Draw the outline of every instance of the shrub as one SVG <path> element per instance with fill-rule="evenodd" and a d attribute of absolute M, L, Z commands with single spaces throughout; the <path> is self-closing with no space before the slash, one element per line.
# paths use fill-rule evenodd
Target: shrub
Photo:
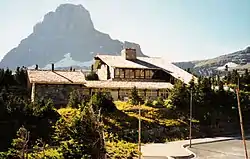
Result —
<path fill-rule="evenodd" d="M 137 148 L 137 144 L 131 143 L 121 140 L 122 141 L 113 142 L 115 141 L 110 141 L 106 142 L 108 155 L 107 154 L 108 158 L 113 159 L 123 159 L 128 158 L 126 159 L 131 159 L 137 156 L 138 154 Z"/>
<path fill-rule="evenodd" d="M 149 106 L 153 106 L 153 101 L 149 99 L 147 99 L 146 101 L 145 99 L 144 105 Z"/>
<path fill-rule="evenodd" d="M 68 104 L 67 106 L 70 107 L 75 108 L 79 108 L 79 105 L 84 105 L 82 106 L 86 105 L 89 100 L 89 97 L 82 94 L 81 94 L 79 90 L 73 90 L 70 94 Z"/>
<path fill-rule="evenodd" d="M 138 92 L 136 88 L 137 87 L 133 87 L 133 89 L 131 91 L 131 95 L 130 99 L 132 99 L 130 101 L 132 105 L 138 105 L 140 101 L 140 96 L 139 98 Z"/>
<path fill-rule="evenodd" d="M 91 73 L 87 74 L 85 78 L 87 79 L 85 80 L 99 80 L 99 79 L 98 75 L 94 72 L 89 72 Z"/>
<path fill-rule="evenodd" d="M 160 97 L 159 97 L 155 100 L 154 100 L 152 104 L 154 105 L 152 106 L 163 106 L 164 104 L 164 102 L 162 98 Z"/>
<path fill-rule="evenodd" d="M 103 154 L 104 150 L 104 145 L 103 141 L 102 132 L 103 131 L 102 126 L 99 120 L 100 120 L 100 116 L 99 115 L 97 116 L 93 110 L 91 106 L 87 105 L 82 111 L 79 115 L 72 116 L 72 118 L 67 120 L 64 119 L 66 118 L 62 118 L 56 123 L 55 130 L 54 138 L 56 142 L 60 145 L 59 152 L 60 153 L 66 158 L 73 158 L 71 159 L 78 158 L 100 158 L 99 156 Z"/>
<path fill-rule="evenodd" d="M 29 158 L 31 159 L 35 158 L 36 159 L 63 159 L 63 157 L 62 153 L 59 153 L 57 149 L 49 148 L 47 149 L 46 149 L 43 151 L 38 152 L 30 154 L 29 153 Z"/>
<path fill-rule="evenodd" d="M 175 105 L 174 107 L 171 103 L 171 100 L 167 99 L 165 100 L 164 101 L 164 106 L 168 109 L 175 109 Z"/>
<path fill-rule="evenodd" d="M 94 110 L 97 111 L 101 109 L 102 111 L 107 112 L 114 111 L 116 108 L 114 103 L 113 102 L 112 96 L 108 93 L 102 92 L 98 92 L 94 94 L 91 98 L 91 103 L 93 107 Z"/>

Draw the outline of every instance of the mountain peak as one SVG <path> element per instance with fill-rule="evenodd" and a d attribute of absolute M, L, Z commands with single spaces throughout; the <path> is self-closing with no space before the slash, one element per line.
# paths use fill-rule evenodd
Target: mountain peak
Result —
<path fill-rule="evenodd" d="M 82 5 L 66 4 L 62 4 L 53 11 L 48 13 L 44 16 L 43 21 L 35 25 L 33 29 L 33 33 L 26 38 L 21 41 L 18 47 L 14 48 L 4 56 L 3 60 L 0 63 L 0 67 L 7 67 L 14 69 L 18 66 L 31 66 L 37 64 L 42 68 L 49 64 L 58 62 L 65 58 L 64 54 L 71 53 L 71 61 L 83 62 L 87 62 L 92 60 L 97 53 L 114 55 L 119 54 L 124 44 L 120 41 L 111 39 L 109 35 L 96 30 L 94 27 L 89 11 L 85 9 Z M 134 43 L 129 42 L 125 42 L 126 47 L 134 47 L 137 51 L 138 56 L 144 56 L 142 53 L 139 45 Z"/>

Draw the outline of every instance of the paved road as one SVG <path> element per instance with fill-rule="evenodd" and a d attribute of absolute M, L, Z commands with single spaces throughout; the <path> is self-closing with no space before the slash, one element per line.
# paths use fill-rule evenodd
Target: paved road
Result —
<path fill-rule="evenodd" d="M 229 140 L 231 141 L 226 141 L 211 143 L 204 144 L 194 145 L 193 146 L 190 150 L 196 154 L 198 159 L 245 159 L 245 155 L 242 142 L 241 140 Z M 250 154 L 250 140 L 248 140 L 246 141 L 248 152 L 249 156 Z"/>

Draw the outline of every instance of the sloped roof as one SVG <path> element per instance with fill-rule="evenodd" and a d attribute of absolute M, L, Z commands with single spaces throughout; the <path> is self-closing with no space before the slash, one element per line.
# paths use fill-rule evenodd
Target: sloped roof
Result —
<path fill-rule="evenodd" d="M 84 74 L 80 71 L 62 71 L 54 70 L 56 71 L 46 70 L 28 70 L 28 76 L 30 83 L 50 84 L 84 84 L 86 83 Z"/>
<path fill-rule="evenodd" d="M 130 89 L 134 87 L 134 86 L 138 89 L 170 89 L 174 86 L 170 83 L 166 82 L 144 82 L 126 81 L 112 81 L 108 80 L 106 81 L 86 81 L 86 82 L 85 86 L 93 88 L 113 88 Z"/>
<path fill-rule="evenodd" d="M 177 79 L 178 79 L 182 81 L 186 84 L 188 84 L 192 79 L 193 77 L 196 83 L 197 79 L 197 78 L 191 74 L 175 65 L 170 62 L 167 61 L 162 58 L 152 58 L 142 57 L 138 57 L 139 59 L 147 62 L 157 66 L 161 68 L 166 71 L 170 72 L 171 75 Z"/>
<path fill-rule="evenodd" d="M 182 81 L 187 84 L 189 83 L 192 78 L 194 78 L 196 81 L 197 79 L 197 78 L 191 74 L 186 71 L 167 61 L 162 58 L 156 57 L 137 57 L 137 60 L 131 61 L 132 60 L 127 60 L 123 57 L 122 56 L 102 55 L 97 55 L 96 58 L 98 58 L 111 67 L 126 68 L 130 68 L 149 69 L 162 69 L 170 74 L 174 77 Z"/>
<path fill-rule="evenodd" d="M 132 68 L 149 69 L 157 69 L 158 67 L 153 65 L 149 63 L 144 62 L 146 61 L 141 61 L 139 58 L 139 56 L 136 60 L 132 60 L 134 61 L 124 59 L 124 57 L 120 56 L 104 55 L 98 55 L 95 57 L 100 59 L 108 65 L 112 67 L 127 68 Z"/>

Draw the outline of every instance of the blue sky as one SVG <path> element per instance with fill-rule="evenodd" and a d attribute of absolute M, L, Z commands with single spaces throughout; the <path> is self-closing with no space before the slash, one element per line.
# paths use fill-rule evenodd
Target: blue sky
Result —
<path fill-rule="evenodd" d="M 32 31 L 34 25 L 43 19 L 43 17 L 47 12 L 55 10 L 57 6 L 63 3 L 67 3 L 82 4 L 90 13 L 96 29 L 109 34 L 114 39 L 118 39 L 122 41 L 132 41 L 140 44 L 143 52 L 150 56 L 161 56 L 172 61 L 184 61 L 210 58 L 242 49 L 250 45 L 250 0 L 0 0 L 0 59 L 10 50 L 18 45 L 22 39 L 26 38 Z"/>

